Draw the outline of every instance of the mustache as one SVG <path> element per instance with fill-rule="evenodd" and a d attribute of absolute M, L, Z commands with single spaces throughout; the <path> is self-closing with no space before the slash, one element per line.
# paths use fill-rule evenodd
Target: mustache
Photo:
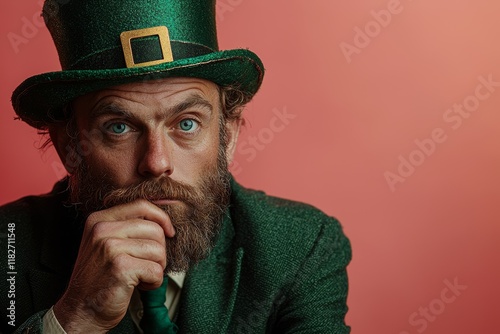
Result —
<path fill-rule="evenodd" d="M 153 179 L 147 180 L 135 185 L 114 189 L 108 192 L 104 197 L 102 202 L 105 209 L 121 204 L 129 203 L 138 199 L 145 199 L 150 201 L 163 200 L 177 200 L 183 202 L 191 207 L 195 207 L 200 204 L 200 199 L 204 197 L 199 195 L 199 189 L 188 184 L 166 177 L 159 179 Z"/>

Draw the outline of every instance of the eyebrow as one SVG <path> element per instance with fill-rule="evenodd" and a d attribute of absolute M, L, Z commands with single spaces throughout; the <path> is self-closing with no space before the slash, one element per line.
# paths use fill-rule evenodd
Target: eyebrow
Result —
<path fill-rule="evenodd" d="M 198 95 L 194 95 L 180 103 L 174 106 L 174 107 L 169 110 L 174 116 L 188 109 L 195 107 L 200 107 L 207 110 L 211 114 L 213 111 L 213 107 L 211 103 L 202 97 Z"/>
<path fill-rule="evenodd" d="M 175 116 L 184 111 L 191 108 L 196 107 L 200 107 L 208 111 L 211 116 L 213 111 L 213 107 L 211 103 L 202 97 L 198 95 L 194 95 L 168 109 L 167 108 L 166 113 L 171 114 L 171 116 Z M 110 114 L 124 117 L 129 118 L 137 118 L 130 111 L 122 107 L 121 105 L 114 102 L 105 103 L 100 106 L 99 104 L 91 110 L 90 115 L 91 118 L 96 118 L 100 116 Z"/>
<path fill-rule="evenodd" d="M 110 114 L 120 116 L 124 116 L 129 118 L 133 117 L 131 113 L 117 104 L 113 102 L 109 102 L 102 105 L 98 105 L 91 110 L 90 114 L 90 118 L 98 118 L 99 116 L 106 115 Z"/>

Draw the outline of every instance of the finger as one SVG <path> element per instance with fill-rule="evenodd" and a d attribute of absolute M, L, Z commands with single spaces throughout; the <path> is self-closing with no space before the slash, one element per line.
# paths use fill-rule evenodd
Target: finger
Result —
<path fill-rule="evenodd" d="M 138 218 L 152 221 L 160 225 L 164 231 L 164 234 L 169 237 L 173 237 L 175 234 L 175 230 L 169 217 L 164 210 L 160 209 L 159 207 L 144 199 L 139 199 L 132 202 L 118 205 L 108 209 L 92 213 L 87 220 L 90 230 L 96 223 L 104 221 L 120 221 Z"/>
<path fill-rule="evenodd" d="M 165 233 L 161 226 L 155 222 L 139 219 L 134 219 L 126 221 L 115 221 L 99 222 L 95 224 L 90 232 L 93 240 L 95 241 L 107 238 L 140 239 L 148 239 L 153 240 L 165 245 Z"/>
<path fill-rule="evenodd" d="M 155 262 L 133 257 L 127 254 L 121 254 L 115 259 L 115 263 L 118 275 L 123 276 L 123 278 L 129 287 L 135 287 L 140 285 L 141 288 L 153 289 L 158 287 L 162 284 L 164 276 L 163 267 L 159 264 Z"/>
<path fill-rule="evenodd" d="M 103 248 L 104 258 L 114 263 L 117 258 L 124 254 L 126 254 L 134 258 L 155 262 L 161 265 L 162 269 L 165 269 L 166 265 L 166 252 L 165 243 L 162 244 L 155 241 L 143 239 L 131 239 L 109 238 L 103 241 Z"/>
<path fill-rule="evenodd" d="M 157 282 L 153 283 L 142 282 L 142 280 L 137 286 L 138 289 L 141 290 L 148 291 L 156 289 L 164 282 L 162 281 L 158 284 Z"/>

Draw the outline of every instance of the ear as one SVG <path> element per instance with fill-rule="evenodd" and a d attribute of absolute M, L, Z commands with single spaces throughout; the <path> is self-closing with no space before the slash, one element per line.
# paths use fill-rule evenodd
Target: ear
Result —
<path fill-rule="evenodd" d="M 226 155 L 228 166 L 232 162 L 234 157 L 234 153 L 236 149 L 237 141 L 240 131 L 241 125 L 245 124 L 244 123 L 244 119 L 240 119 L 232 120 L 226 122 L 227 144 L 226 151 Z"/>

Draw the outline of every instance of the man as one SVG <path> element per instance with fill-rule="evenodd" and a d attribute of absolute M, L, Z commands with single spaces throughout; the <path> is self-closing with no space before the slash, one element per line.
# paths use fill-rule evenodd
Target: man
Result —
<path fill-rule="evenodd" d="M 9 262 L 7 239 L 2 239 L 2 269 L 9 275 L 0 287 L 8 311 L 0 331 L 8 333 L 223 333 L 349 333 L 349 327 L 345 325 L 347 286 L 346 268 L 351 256 L 349 243 L 336 220 L 307 205 L 270 197 L 241 187 L 230 176 L 227 167 L 233 156 L 241 124 L 243 107 L 260 88 L 264 71 L 260 58 L 248 50 L 218 51 L 215 24 L 215 1 L 175 0 L 72 0 L 54 10 L 55 1 L 46 0 L 43 15 L 57 47 L 63 71 L 30 77 L 15 90 L 12 101 L 16 113 L 28 124 L 46 132 L 69 173 L 69 177 L 57 183 L 49 195 L 25 198 L 0 208 L 0 227 L 5 235 L 15 236 L 15 261 Z"/>

